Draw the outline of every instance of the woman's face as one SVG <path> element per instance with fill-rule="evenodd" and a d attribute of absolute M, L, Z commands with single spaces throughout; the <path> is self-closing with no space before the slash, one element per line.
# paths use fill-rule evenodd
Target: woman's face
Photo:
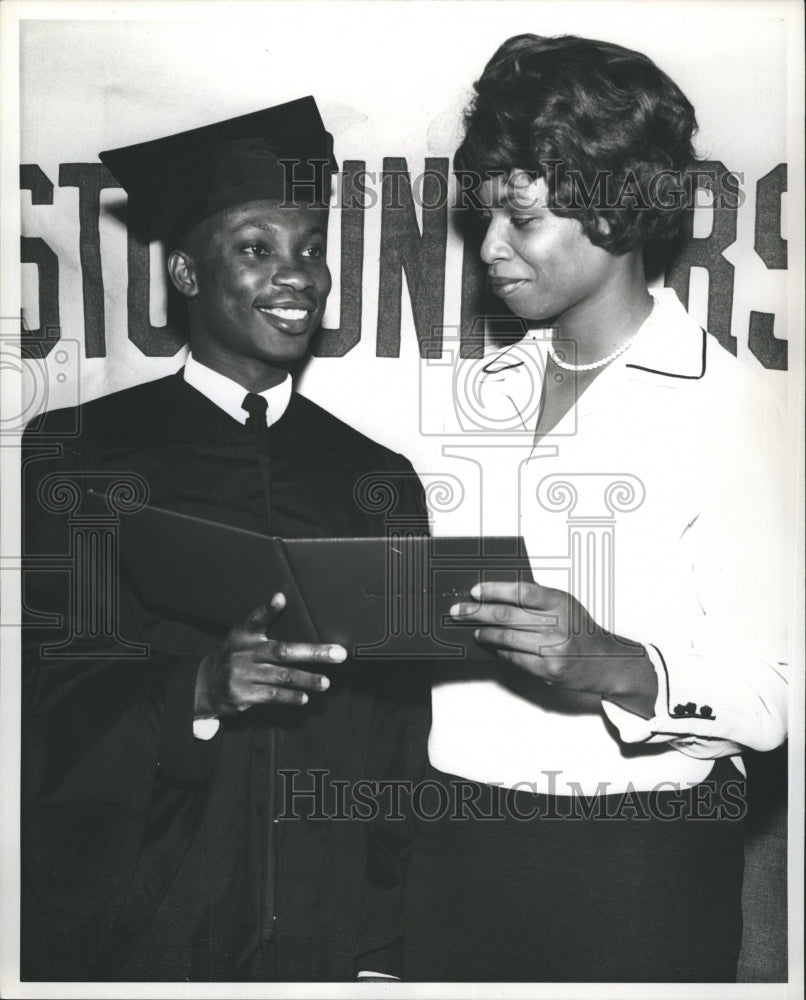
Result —
<path fill-rule="evenodd" d="M 544 179 L 534 180 L 522 171 L 515 171 L 507 178 L 494 178 L 483 183 L 480 193 L 483 215 L 489 222 L 481 250 L 481 258 L 487 266 L 491 290 L 518 316 L 550 325 L 557 325 L 577 314 L 582 314 L 602 303 L 607 292 L 623 272 L 618 257 L 591 243 L 578 220 L 554 216 L 546 206 L 548 190 Z"/>

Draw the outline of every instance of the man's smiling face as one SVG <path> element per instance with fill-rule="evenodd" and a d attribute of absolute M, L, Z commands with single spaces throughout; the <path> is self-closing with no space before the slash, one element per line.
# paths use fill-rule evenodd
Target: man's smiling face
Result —
<path fill-rule="evenodd" d="M 191 234 L 182 255 L 190 267 L 191 287 L 179 287 L 191 302 L 191 346 L 194 357 L 202 363 L 254 389 L 256 379 L 271 384 L 285 377 L 285 367 L 303 358 L 312 335 L 321 321 L 332 280 L 326 262 L 327 209 L 304 206 L 282 206 L 280 201 L 258 199 L 222 211 L 202 222 Z"/>

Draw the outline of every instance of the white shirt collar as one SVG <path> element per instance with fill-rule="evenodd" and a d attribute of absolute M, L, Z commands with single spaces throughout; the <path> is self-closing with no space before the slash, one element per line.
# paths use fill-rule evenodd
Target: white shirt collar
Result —
<path fill-rule="evenodd" d="M 184 370 L 184 378 L 186 382 L 205 396 L 215 405 L 241 424 L 245 424 L 248 415 L 241 405 L 248 391 L 230 378 L 200 363 L 189 353 Z M 289 374 L 282 382 L 258 394 L 266 399 L 268 405 L 266 415 L 267 425 L 270 426 L 281 418 L 289 405 L 292 392 L 292 380 Z"/>

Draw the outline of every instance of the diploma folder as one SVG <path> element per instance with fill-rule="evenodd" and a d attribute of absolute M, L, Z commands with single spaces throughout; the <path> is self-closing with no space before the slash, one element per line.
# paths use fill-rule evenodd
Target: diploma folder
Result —
<path fill-rule="evenodd" d="M 355 659 L 392 659 L 431 658 L 451 660 L 487 659 L 491 654 L 479 647 L 472 636 L 475 625 L 456 622 L 447 612 L 457 601 L 470 601 L 470 588 L 479 581 L 532 581 L 532 573 L 521 537 L 430 537 L 418 535 L 404 537 L 287 539 L 269 536 L 146 505 L 138 511 L 120 516 L 119 549 L 125 576 L 144 603 L 174 615 L 231 628 L 279 591 L 286 595 L 286 607 L 269 629 L 272 638 L 342 644 Z"/>

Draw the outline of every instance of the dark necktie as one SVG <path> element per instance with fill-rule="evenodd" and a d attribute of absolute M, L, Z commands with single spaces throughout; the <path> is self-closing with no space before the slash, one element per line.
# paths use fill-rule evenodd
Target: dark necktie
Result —
<path fill-rule="evenodd" d="M 263 396 L 249 392 L 245 397 L 242 404 L 242 408 L 247 411 L 248 415 L 245 425 L 259 449 L 261 450 L 268 437 L 268 430 L 266 418 L 268 406 L 267 400 Z"/>
<path fill-rule="evenodd" d="M 269 450 L 269 430 L 266 420 L 268 405 L 265 397 L 249 392 L 243 400 L 242 407 L 248 414 L 245 426 L 251 437 L 256 451 L 256 457 L 260 470 L 264 493 L 266 512 L 271 526 L 271 466 Z"/>

